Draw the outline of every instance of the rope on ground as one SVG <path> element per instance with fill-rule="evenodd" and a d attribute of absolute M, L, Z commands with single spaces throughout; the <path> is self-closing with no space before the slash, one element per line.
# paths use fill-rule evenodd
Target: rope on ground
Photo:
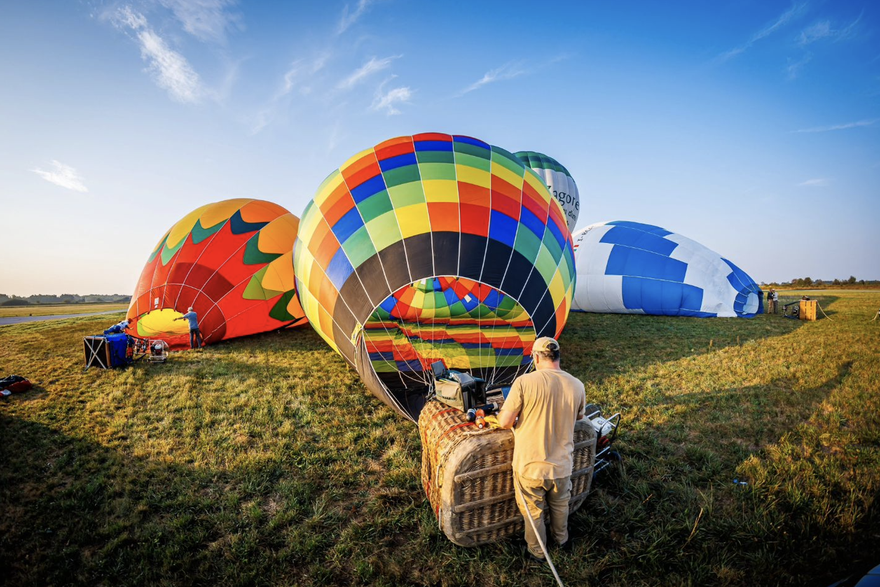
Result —
<path fill-rule="evenodd" d="M 515 473 L 513 476 L 514 485 L 517 495 L 522 503 L 528 515 L 524 516 L 529 522 L 534 532 L 552 572 L 556 580 L 559 587 L 564 587 L 564 586 L 554 566 L 547 549 L 537 530 L 537 529 L 529 511 L 528 505 L 524 499 L 520 490 L 520 485 Z"/>
<path fill-rule="evenodd" d="M 825 317 L 826 318 L 830 321 L 834 321 L 824 312 L 824 310 L 821 306 L 817 300 L 816 306 L 817 304 L 817 306 Z"/>

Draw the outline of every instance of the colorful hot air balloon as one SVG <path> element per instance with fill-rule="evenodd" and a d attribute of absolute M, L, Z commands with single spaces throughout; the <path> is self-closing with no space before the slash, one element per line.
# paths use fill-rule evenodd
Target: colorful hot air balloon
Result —
<path fill-rule="evenodd" d="M 431 133 L 390 139 L 353 157 L 325 180 L 304 213 L 294 251 L 297 290 L 306 315 L 319 334 L 354 367 L 372 392 L 407 418 L 416 420 L 428 392 L 430 364 L 440 360 L 450 369 L 465 371 L 493 383 L 509 383 L 529 366 L 531 345 L 537 336 L 558 336 L 566 322 L 574 284 L 573 250 L 562 209 L 540 179 L 509 152 L 469 137 Z"/>
<path fill-rule="evenodd" d="M 130 321 L 129 332 L 140 337 L 165 340 L 174 348 L 188 347 L 188 323 L 184 320 L 176 321 L 191 305 L 197 313 L 205 344 L 306 322 L 296 295 L 292 261 L 292 248 L 299 224 L 298 219 L 280 206 L 269 202 L 249 199 L 232 199 L 202 206 L 187 215 L 173 226 L 159 241 L 142 272 L 127 315 Z"/>
<path fill-rule="evenodd" d="M 659 227 L 635 222 L 616 221 L 594 224 L 573 235 L 578 279 L 572 310 L 603 313 L 631 313 L 678 316 L 711 317 L 752 317 L 763 310 L 761 289 L 750 277 L 731 262 L 697 242 Z"/>
<path fill-rule="evenodd" d="M 573 231 L 578 219 L 580 202 L 577 185 L 567 169 L 554 159 L 541 153 L 530 151 L 521 151 L 514 153 L 525 165 L 537 173 L 544 181 L 550 191 L 563 208 L 569 232 Z"/>

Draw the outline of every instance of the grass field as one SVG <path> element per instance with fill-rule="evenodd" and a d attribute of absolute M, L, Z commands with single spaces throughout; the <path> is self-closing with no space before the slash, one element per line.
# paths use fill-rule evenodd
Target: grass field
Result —
<path fill-rule="evenodd" d="M 227 342 L 196 352 L 177 353 L 164 365 L 139 364 L 124 370 L 83 372 L 82 336 L 99 332 L 109 323 L 106 316 L 0 327 L 0 373 L 30 376 L 37 388 L 0 403 L 0 583 L 15 585 L 552 585 L 550 571 L 523 560 L 516 540 L 474 549 L 456 547 L 439 532 L 419 482 L 420 442 L 417 429 L 370 396 L 357 377 L 308 327 Z M 563 365 L 586 382 L 588 400 L 624 414 L 619 446 L 625 466 L 597 480 L 596 490 L 570 523 L 577 541 L 571 553 L 551 552 L 565 585 L 825 585 L 880 562 L 880 320 L 870 322 L 880 306 L 880 292 L 824 291 L 815 295 L 830 318 L 808 323 L 768 315 L 749 320 L 575 314 L 562 337 Z M 781 303 L 801 295 L 785 291 Z"/>
<path fill-rule="evenodd" d="M 36 316 L 63 315 L 68 315 L 101 312 L 116 310 L 124 311 L 128 309 L 128 304 L 103 303 L 101 304 L 65 304 L 16 306 L 0 307 L 0 318 L 7 317 Z"/>

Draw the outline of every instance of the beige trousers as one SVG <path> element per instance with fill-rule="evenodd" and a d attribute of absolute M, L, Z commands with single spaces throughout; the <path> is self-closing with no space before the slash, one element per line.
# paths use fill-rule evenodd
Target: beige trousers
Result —
<path fill-rule="evenodd" d="M 570 476 L 556 479 L 533 480 L 521 477 L 515 473 L 515 481 L 519 486 L 522 496 L 522 500 L 518 497 L 517 502 L 518 508 L 524 519 L 525 529 L 525 540 L 531 553 L 540 558 L 545 558 L 537 536 L 547 547 L 546 519 L 544 513 L 549 508 L 549 519 L 551 532 L 556 543 L 560 545 L 565 543 L 568 539 L 567 525 L 569 514 L 569 504 L 571 493 L 571 487 Z M 538 537 L 526 517 L 530 515 L 538 532 Z"/>

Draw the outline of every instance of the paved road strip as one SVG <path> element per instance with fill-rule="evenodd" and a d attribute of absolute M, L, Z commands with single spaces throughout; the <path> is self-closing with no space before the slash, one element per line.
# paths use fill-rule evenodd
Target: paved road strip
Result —
<path fill-rule="evenodd" d="M 123 310 L 115 310 L 91 313 L 63 315 L 35 316 L 0 317 L 0 326 L 30 322 L 39 321 L 53 320 L 74 318 L 117 313 L 123 313 L 127 310 L 121 309 Z"/>

